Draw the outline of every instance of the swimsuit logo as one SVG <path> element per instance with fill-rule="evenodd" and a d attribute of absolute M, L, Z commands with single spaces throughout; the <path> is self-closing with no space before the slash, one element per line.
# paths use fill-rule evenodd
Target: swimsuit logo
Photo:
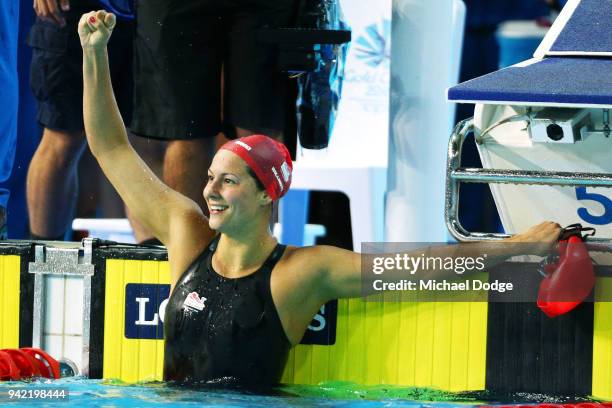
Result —
<path fill-rule="evenodd" d="M 205 306 L 204 302 L 208 299 L 204 297 L 200 298 L 198 294 L 196 292 L 192 292 L 187 295 L 184 302 L 182 306 L 199 311 L 203 310 Z"/>

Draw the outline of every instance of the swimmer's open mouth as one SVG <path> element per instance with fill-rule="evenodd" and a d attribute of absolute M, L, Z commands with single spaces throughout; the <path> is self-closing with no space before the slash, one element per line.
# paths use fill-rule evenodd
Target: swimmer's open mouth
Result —
<path fill-rule="evenodd" d="M 214 205 L 210 205 L 209 207 L 211 215 L 212 214 L 217 214 L 222 212 L 228 208 L 228 206 Z"/>

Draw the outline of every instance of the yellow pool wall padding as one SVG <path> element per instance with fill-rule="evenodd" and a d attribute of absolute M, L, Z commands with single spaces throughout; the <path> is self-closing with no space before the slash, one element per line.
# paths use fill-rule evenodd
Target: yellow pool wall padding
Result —
<path fill-rule="evenodd" d="M 390 384 L 431 387 L 452 391 L 485 389 L 487 304 L 483 302 L 367 302 L 360 299 L 343 299 L 338 302 L 336 345 L 299 345 L 292 350 L 282 379 L 283 383 L 314 384 L 324 381 L 342 380 L 365 384 Z M 130 260 L 106 260 L 106 300 L 105 304 L 103 377 L 131 382 L 163 380 L 163 341 L 151 339 L 128 339 L 124 337 L 125 317 L 125 288 L 128 283 L 170 284 L 169 262 Z"/>
<path fill-rule="evenodd" d="M 120 260 L 108 259 L 106 263 L 106 290 L 104 330 L 103 378 L 119 379 L 131 383 L 143 381 L 161 381 L 163 377 L 163 361 L 164 345 L 163 340 L 149 339 L 129 339 L 124 336 L 125 324 L 125 288 L 128 283 L 170 284 L 170 272 L 168 262 L 134 260 Z"/>
<path fill-rule="evenodd" d="M 299 345 L 292 350 L 283 377 L 283 383 L 314 384 L 325 381 L 344 380 L 367 385 L 386 384 L 431 387 L 452 391 L 485 389 L 487 303 L 451 302 L 424 302 L 416 303 L 366 302 L 360 299 L 343 299 L 338 302 L 338 316 L 336 344 L 332 346 L 314 345 Z"/>
<path fill-rule="evenodd" d="M 612 400 L 612 302 L 595 302 L 594 309 L 594 313 L 592 375 L 592 396 L 606 400 Z M 612 293 L 612 278 L 597 278 L 595 299 L 604 299 L 603 292 L 608 294 Z"/>
<path fill-rule="evenodd" d="M 20 301 L 20 256 L 16 255 L 0 255 L 0 348 L 15 348 L 19 347 L 19 323 Z"/>

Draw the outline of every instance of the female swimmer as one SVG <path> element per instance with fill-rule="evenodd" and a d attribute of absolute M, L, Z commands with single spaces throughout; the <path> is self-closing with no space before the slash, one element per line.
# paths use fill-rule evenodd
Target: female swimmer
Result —
<path fill-rule="evenodd" d="M 164 379 L 205 381 L 229 377 L 243 384 L 274 384 L 280 380 L 289 349 L 300 341 L 309 323 L 322 304 L 332 299 L 360 296 L 361 263 L 360 254 L 329 246 L 296 247 L 280 245 L 270 233 L 269 224 L 273 202 L 287 192 L 291 181 L 291 160 L 285 146 L 265 136 L 252 136 L 227 143 L 215 154 L 203 194 L 210 213 L 208 219 L 196 203 L 167 187 L 149 169 L 129 144 L 125 128 L 116 105 L 110 81 L 106 46 L 115 23 L 115 16 L 102 11 L 85 14 L 78 25 L 83 50 L 84 94 L 84 122 L 90 148 L 106 175 L 135 216 L 167 247 L 171 272 L 172 288 L 165 315 L 165 350 Z M 543 223 L 511 239 L 520 242 L 542 242 L 552 244 L 559 234 L 559 225 L 552 223 Z M 499 262 L 513 254 L 499 254 Z"/>

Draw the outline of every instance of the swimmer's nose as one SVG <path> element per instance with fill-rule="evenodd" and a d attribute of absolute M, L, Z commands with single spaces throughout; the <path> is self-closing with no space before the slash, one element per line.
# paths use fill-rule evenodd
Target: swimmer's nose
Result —
<path fill-rule="evenodd" d="M 219 184 L 217 180 L 213 179 L 206 184 L 203 191 L 203 195 L 206 201 L 210 198 L 216 198 L 220 197 L 219 193 L 218 192 L 218 188 Z"/>

